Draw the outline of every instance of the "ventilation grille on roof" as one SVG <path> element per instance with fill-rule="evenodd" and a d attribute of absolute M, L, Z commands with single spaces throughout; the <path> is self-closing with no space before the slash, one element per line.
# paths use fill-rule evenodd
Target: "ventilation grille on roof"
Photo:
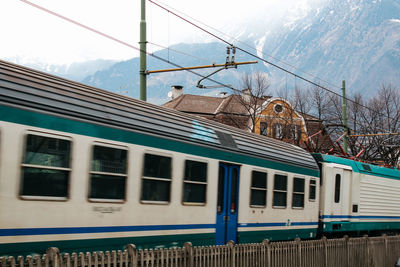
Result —
<path fill-rule="evenodd" d="M 237 148 L 237 146 L 234 140 L 230 134 L 225 133 L 217 131 L 215 131 L 219 139 L 221 145 L 225 146 L 226 147 Z"/>
<path fill-rule="evenodd" d="M 365 164 L 362 164 L 362 168 L 363 167 L 365 171 L 367 171 L 371 172 L 372 171 L 369 165 Z"/>

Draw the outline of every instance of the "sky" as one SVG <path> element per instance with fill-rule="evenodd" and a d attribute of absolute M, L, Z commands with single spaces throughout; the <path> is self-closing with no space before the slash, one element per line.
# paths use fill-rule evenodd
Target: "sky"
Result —
<path fill-rule="evenodd" d="M 75 21 L 121 41 L 135 47 L 139 47 L 140 0 L 0 0 L 0 33 L 2 37 L 0 44 L 0 59 L 11 59 L 18 58 L 23 61 L 40 62 L 55 64 L 67 64 L 97 59 L 106 59 L 125 60 L 138 56 L 138 51 L 132 48 L 85 29 L 35 7 L 31 3 Z M 245 23 L 258 15 L 274 17 L 279 17 L 279 10 L 283 11 L 292 8 L 294 4 L 304 3 L 308 0 L 250 0 L 246 1 L 238 0 L 205 0 L 199 1 L 177 0 L 152 0 L 191 18 L 220 30 L 226 29 L 230 24 Z M 147 39 L 149 43 L 148 49 L 151 53 L 162 46 L 166 47 L 181 42 L 196 42 L 213 41 L 212 37 L 206 35 L 194 27 L 146 0 Z"/>

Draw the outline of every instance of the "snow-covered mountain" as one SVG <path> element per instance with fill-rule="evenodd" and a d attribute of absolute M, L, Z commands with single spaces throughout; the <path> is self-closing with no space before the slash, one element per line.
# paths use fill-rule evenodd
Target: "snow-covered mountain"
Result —
<path fill-rule="evenodd" d="M 322 5 L 307 8 L 302 16 L 298 16 L 288 20 L 277 30 L 267 36 L 263 35 L 254 40 L 255 44 L 261 40 L 265 40 L 262 50 L 266 53 L 291 64 L 302 70 L 315 75 L 324 80 L 340 85 L 340 81 L 344 79 L 352 90 L 357 91 L 371 92 L 375 90 L 383 83 L 392 83 L 400 87 L 400 0 L 331 0 L 322 2 Z M 301 71 L 296 70 L 296 74 L 303 75 Z"/>
<path fill-rule="evenodd" d="M 223 30 L 229 37 L 216 33 L 235 45 L 291 72 L 338 92 L 342 80 L 346 80 L 349 94 L 356 92 L 373 95 L 382 83 L 391 84 L 400 90 L 400 0 L 308 0 L 299 2 L 296 6 L 288 10 L 264 9 L 260 8 L 252 17 L 232 20 Z M 134 58 L 123 62 L 97 61 L 78 63 L 67 66 L 38 66 L 26 65 L 122 94 L 139 98 L 139 58 Z M 216 42 L 194 44 L 190 43 L 174 45 L 167 49 L 155 53 L 156 57 L 148 56 L 148 70 L 205 65 L 216 63 L 225 63 L 226 53 L 226 43 Z M 226 88 L 200 89 L 195 86 L 201 78 L 212 73 L 215 69 L 172 72 L 149 75 L 147 80 L 148 101 L 159 104 L 167 101 L 171 85 L 184 85 L 184 92 L 214 96 L 223 91 L 230 91 Z M 209 77 L 223 84 L 227 84 L 242 90 L 240 81 L 243 72 L 263 71 L 270 75 L 272 90 L 292 89 L 296 86 L 303 88 L 310 87 L 310 84 L 267 63 L 259 60 L 259 63 L 221 71 Z M 252 56 L 237 49 L 236 62 L 257 60 Z M 202 85 L 217 85 L 210 81 L 202 81 Z"/>
<path fill-rule="evenodd" d="M 242 48 L 307 79 L 338 91 L 342 80 L 346 80 L 348 92 L 361 92 L 373 94 L 384 83 L 390 83 L 400 90 L 400 2 L 396 0 L 310 0 L 302 3 L 296 8 L 279 13 L 279 18 L 266 16 L 275 10 L 262 10 L 246 22 L 227 26 L 225 30 L 232 38 L 228 40 Z M 83 80 L 89 84 L 118 92 L 125 92 L 137 98 L 139 94 L 139 84 L 138 80 L 139 64 L 138 57 L 128 61 L 118 63 Z M 157 55 L 181 66 L 192 66 L 216 63 L 224 63 L 226 47 L 224 43 L 208 43 L 204 44 L 181 44 L 174 46 L 169 50 L 160 51 Z M 148 94 L 151 102 L 160 103 L 165 102 L 171 85 L 177 84 L 185 86 L 185 92 L 214 95 L 228 89 L 199 90 L 195 86 L 200 77 L 188 72 L 172 72 L 174 73 L 152 74 L 148 76 Z M 241 66 L 236 70 L 222 71 L 210 77 L 224 84 L 231 84 L 240 90 L 240 73 L 258 70 L 270 73 L 273 89 L 278 90 L 282 88 L 307 87 L 312 86 L 264 62 L 260 62 L 256 65 Z M 149 56 L 147 69 L 159 69 L 175 67 Z M 239 51 L 236 55 L 236 61 L 256 60 L 250 56 Z M 209 69 L 195 72 L 206 76 L 213 71 Z M 197 57 L 197 58 L 175 53 L 178 50 Z M 258 49 L 248 48 L 247 44 Z"/>
<path fill-rule="evenodd" d="M 99 71 L 106 69 L 118 62 L 114 60 L 105 60 L 101 59 L 90 61 L 60 65 L 54 64 L 45 63 L 38 59 L 32 58 L 14 57 L 12 58 L 5 58 L 4 60 L 17 64 L 21 65 L 49 73 L 55 75 L 76 81 L 80 82 L 81 81 L 88 76 L 92 75 Z"/>

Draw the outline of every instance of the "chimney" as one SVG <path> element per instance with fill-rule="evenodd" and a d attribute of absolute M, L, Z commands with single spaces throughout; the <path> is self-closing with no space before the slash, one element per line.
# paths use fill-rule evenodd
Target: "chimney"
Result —
<path fill-rule="evenodd" d="M 177 98 L 183 94 L 183 86 L 178 85 L 175 85 L 171 86 L 171 98 L 173 99 Z"/>

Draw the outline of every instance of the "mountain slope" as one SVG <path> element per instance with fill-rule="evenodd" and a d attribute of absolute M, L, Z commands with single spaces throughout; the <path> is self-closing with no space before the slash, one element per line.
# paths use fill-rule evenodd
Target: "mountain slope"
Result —
<path fill-rule="evenodd" d="M 308 5 L 289 11 L 273 22 L 268 16 L 252 18 L 252 21 L 242 25 L 229 25 L 230 35 L 237 36 L 240 40 L 250 44 L 262 51 L 251 51 L 299 75 L 328 87 L 333 87 L 323 81 L 326 80 L 339 87 L 342 80 L 346 80 L 350 93 L 359 91 L 372 95 L 384 83 L 391 83 L 400 90 L 400 2 L 396 0 L 375 0 L 371 1 L 359 0 L 310 0 Z M 139 97 L 139 59 L 135 58 L 124 62 L 120 62 L 83 80 L 86 83 L 117 92 L 126 93 L 135 97 Z M 180 44 L 156 53 L 157 56 L 186 67 L 225 62 L 226 45 L 221 43 L 207 43 L 203 44 Z M 226 89 L 201 90 L 194 87 L 201 77 L 186 71 L 148 75 L 148 97 L 151 102 L 162 103 L 168 100 L 167 95 L 171 85 L 179 84 L 185 86 L 185 93 L 216 95 L 219 91 L 230 91 Z M 241 90 L 240 82 L 241 73 L 259 70 L 270 74 L 273 89 L 278 90 L 282 88 L 293 89 L 296 85 L 302 88 L 312 86 L 265 63 L 255 65 L 239 66 L 237 70 L 224 70 L 210 77 L 224 84 L 230 84 Z M 148 56 L 148 69 L 152 70 L 177 67 Z M 246 61 L 255 59 L 237 51 L 236 61 Z M 216 69 L 193 71 L 206 76 Z M 174 50 L 178 50 L 197 57 L 175 53 Z M 276 60 L 277 58 L 290 63 L 290 66 Z M 236 42 L 237 46 L 247 49 L 242 43 Z M 213 84 L 208 81 L 204 84 Z"/>
<path fill-rule="evenodd" d="M 346 80 L 349 87 L 355 91 L 366 90 L 371 93 L 378 88 L 382 82 L 400 85 L 400 2 L 393 0 L 370 1 L 356 0 L 347 1 L 337 0 L 330 0 L 318 9 L 310 10 L 306 17 L 296 21 L 288 26 L 280 28 L 280 32 L 266 42 L 263 51 L 275 56 L 323 79 L 339 85 L 342 79 Z"/>

